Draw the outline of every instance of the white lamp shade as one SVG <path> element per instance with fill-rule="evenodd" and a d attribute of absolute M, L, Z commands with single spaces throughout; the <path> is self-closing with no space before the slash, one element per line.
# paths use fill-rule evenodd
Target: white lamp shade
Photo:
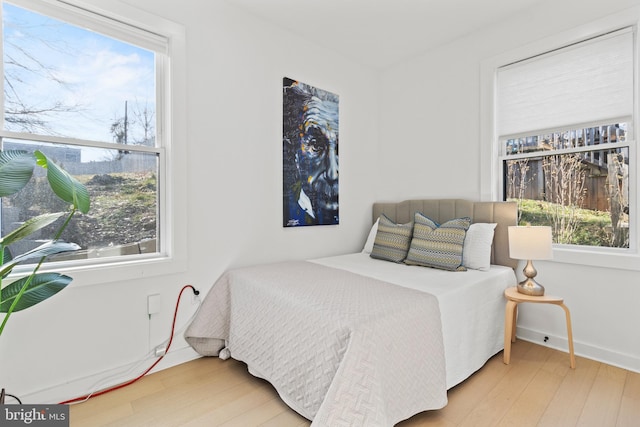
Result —
<path fill-rule="evenodd" d="M 551 227 L 545 226 L 508 226 L 509 248 L 509 253 L 511 258 L 525 260 L 537 260 L 552 259 L 552 232 Z"/>

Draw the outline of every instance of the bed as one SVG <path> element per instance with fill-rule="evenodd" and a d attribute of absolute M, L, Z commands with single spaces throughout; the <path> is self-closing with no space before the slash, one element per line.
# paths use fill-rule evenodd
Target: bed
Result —
<path fill-rule="evenodd" d="M 516 224 L 517 206 L 508 202 L 479 202 L 457 199 L 423 199 L 391 203 L 374 203 L 372 213 L 373 226 L 362 252 L 305 261 L 290 261 L 232 269 L 222 275 L 209 292 L 195 318 L 185 332 L 185 339 L 202 356 L 230 357 L 245 362 L 252 374 L 270 382 L 287 405 L 311 421 L 313 426 L 391 426 L 422 411 L 443 408 L 447 402 L 446 392 L 482 367 L 486 361 L 503 348 L 504 289 L 516 283 L 515 261 L 508 257 L 507 226 Z M 448 253 L 443 260 L 453 266 L 424 267 L 421 262 L 419 230 L 441 230 L 445 239 L 464 239 L 464 254 L 478 254 L 455 265 Z M 409 229 L 410 246 L 405 262 L 395 262 L 397 235 L 393 234 L 388 247 L 384 243 L 385 231 L 405 233 Z M 471 238 L 483 229 L 484 239 Z M 478 241 L 472 251 L 471 241 Z"/>

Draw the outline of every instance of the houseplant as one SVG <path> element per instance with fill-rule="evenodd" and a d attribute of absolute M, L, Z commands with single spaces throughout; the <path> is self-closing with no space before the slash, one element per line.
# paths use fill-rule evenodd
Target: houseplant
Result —
<path fill-rule="evenodd" d="M 76 244 L 63 241 L 59 238 L 76 212 L 87 213 L 90 206 L 89 193 L 83 185 L 39 150 L 32 153 L 19 150 L 0 151 L 0 197 L 10 196 L 22 190 L 32 178 L 35 167 L 40 167 L 46 170 L 48 184 L 53 192 L 69 206 L 66 211 L 41 214 L 23 223 L 5 236 L 0 236 L 0 313 L 4 313 L 0 327 L 0 337 L 12 313 L 28 308 L 41 302 L 54 295 L 67 286 L 73 280 L 68 276 L 53 272 L 38 273 L 46 257 L 57 253 L 77 250 L 81 248 Z M 52 237 L 34 249 L 18 255 L 12 255 L 8 247 L 13 243 L 20 241 L 49 225 L 57 222 L 64 219 Z M 8 277 L 13 271 L 14 267 L 28 260 L 38 260 L 32 269 L 14 280 Z M 9 282 L 5 287 L 5 281 Z"/>

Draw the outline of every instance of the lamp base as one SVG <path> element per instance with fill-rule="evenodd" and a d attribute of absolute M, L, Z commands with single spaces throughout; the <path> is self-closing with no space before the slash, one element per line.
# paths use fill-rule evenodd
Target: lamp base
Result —
<path fill-rule="evenodd" d="M 531 278 L 528 278 L 521 282 L 517 286 L 517 291 L 520 293 L 532 296 L 543 296 L 545 291 L 544 287 Z"/>
<path fill-rule="evenodd" d="M 531 260 L 528 260 L 523 270 L 526 279 L 521 282 L 517 285 L 517 291 L 520 293 L 532 296 L 543 296 L 545 291 L 544 287 L 535 281 L 534 278 L 537 274 L 537 272 Z"/>

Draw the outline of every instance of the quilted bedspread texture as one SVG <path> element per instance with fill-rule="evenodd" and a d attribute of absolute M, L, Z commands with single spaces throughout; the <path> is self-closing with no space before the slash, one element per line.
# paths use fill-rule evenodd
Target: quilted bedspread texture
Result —
<path fill-rule="evenodd" d="M 253 374 L 269 381 L 288 405 L 312 422 L 312 426 L 391 426 L 421 411 L 441 408 L 447 404 L 444 353 L 438 300 L 432 295 L 337 269 L 303 261 L 287 262 L 229 270 L 220 277 L 207 296 L 194 320 L 185 332 L 186 341 L 202 355 L 215 356 L 225 344 L 233 358 L 245 362 Z"/>

